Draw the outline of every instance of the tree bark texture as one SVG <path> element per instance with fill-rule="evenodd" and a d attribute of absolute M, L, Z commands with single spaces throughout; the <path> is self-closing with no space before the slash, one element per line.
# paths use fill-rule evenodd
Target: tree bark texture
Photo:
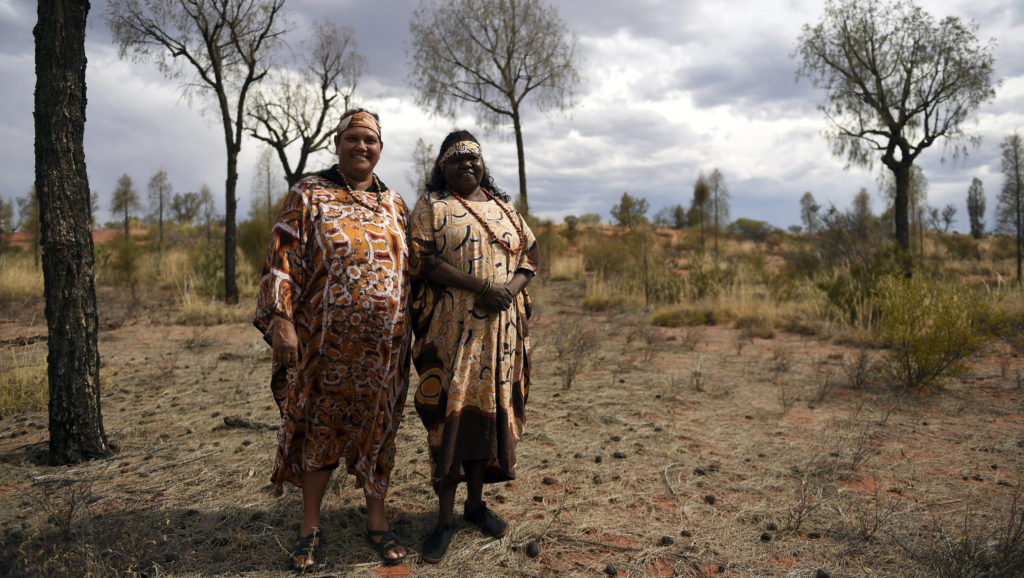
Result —
<path fill-rule="evenodd" d="M 38 21 L 34 30 L 36 71 L 35 112 L 35 183 L 39 204 L 46 319 L 48 331 L 49 430 L 50 434 L 49 461 L 55 466 L 110 455 L 103 426 L 100 405 L 99 356 L 97 342 L 98 322 L 94 281 L 94 251 L 91 229 L 90 197 L 83 145 L 86 103 L 85 71 L 86 67 L 85 40 L 86 20 L 90 6 L 88 0 L 48 0 L 38 2 Z"/>

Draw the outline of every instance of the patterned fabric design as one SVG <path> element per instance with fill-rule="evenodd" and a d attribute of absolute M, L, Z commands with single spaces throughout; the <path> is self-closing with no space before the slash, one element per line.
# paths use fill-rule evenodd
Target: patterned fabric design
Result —
<path fill-rule="evenodd" d="M 395 457 L 395 436 L 402 416 L 408 388 L 410 333 L 406 303 L 408 292 L 407 208 L 399 195 L 381 184 L 380 205 L 375 212 L 376 192 L 346 191 L 333 169 L 300 181 L 289 191 L 274 227 L 259 289 L 254 323 L 270 343 L 276 314 L 292 319 L 299 339 L 299 365 L 292 369 L 275 366 L 271 387 L 282 416 L 273 480 L 278 496 L 285 480 L 299 485 L 299 472 L 334 468 L 343 463 L 367 496 L 384 498 Z"/>
<path fill-rule="evenodd" d="M 410 221 L 411 269 L 414 280 L 412 312 L 417 340 L 413 348 L 413 360 L 421 379 L 415 396 L 416 410 L 427 431 L 432 463 L 432 482 L 464 480 L 463 461 L 486 460 L 485 482 L 492 483 L 515 478 L 515 446 L 523 431 L 530 380 L 530 345 L 528 331 L 529 299 L 525 292 L 517 296 L 510 310 L 489 314 L 475 307 L 476 296 L 468 291 L 434 285 L 425 280 L 437 258 L 470 275 L 492 279 L 495 284 L 508 283 L 518 270 L 537 271 L 538 255 L 534 234 L 513 207 L 506 205 L 519 221 L 529 248 L 514 255 L 492 240 L 485 229 L 454 197 L 428 193 L 419 199 Z M 471 202 L 474 210 L 486 220 L 489 228 L 516 250 L 520 241 L 515 229 L 496 201 Z"/>

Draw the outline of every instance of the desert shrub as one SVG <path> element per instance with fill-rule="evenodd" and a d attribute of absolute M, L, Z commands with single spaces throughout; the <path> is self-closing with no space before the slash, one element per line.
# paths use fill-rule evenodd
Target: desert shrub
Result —
<path fill-rule="evenodd" d="M 142 279 L 142 269 L 147 256 L 147 247 L 141 244 L 134 238 L 127 238 L 122 235 L 109 242 L 95 247 L 96 259 L 97 279 L 111 284 L 118 288 L 129 289 L 133 298 L 138 286 Z"/>
<path fill-rule="evenodd" d="M 726 263 L 717 264 L 707 258 L 695 258 L 692 262 L 686 282 L 689 299 L 696 300 L 717 296 L 725 292 L 734 282 L 736 278 L 736 272 L 735 268 Z"/>
<path fill-rule="evenodd" d="M 270 235 L 268 227 L 265 221 L 247 220 L 239 224 L 237 232 L 237 245 L 243 258 L 249 266 L 255 269 L 261 269 L 266 258 Z"/>
<path fill-rule="evenodd" d="M 877 303 L 880 312 L 876 337 L 890 349 L 884 361 L 886 372 L 899 384 L 908 388 L 941 387 L 946 379 L 957 377 L 966 372 L 965 359 L 982 347 L 989 338 L 986 332 L 991 326 L 993 317 L 992 308 L 981 296 L 961 282 L 915 276 L 911 278 L 891 276 L 879 281 Z"/>
<path fill-rule="evenodd" d="M 939 238 L 939 241 L 953 259 L 959 260 L 976 259 L 980 259 L 980 254 L 977 243 L 971 236 L 967 235 L 951 234 L 953 235 L 944 235 Z"/>
<path fill-rule="evenodd" d="M 992 237 L 989 246 L 989 256 L 992 260 L 997 261 L 1014 258 L 1016 254 L 1016 238 L 1009 235 L 1000 235 Z"/>
<path fill-rule="evenodd" d="M 936 531 L 931 535 L 919 536 L 917 540 L 909 544 L 900 541 L 900 545 L 909 552 L 913 560 L 931 572 L 933 576 L 944 578 L 977 577 L 1007 577 L 1024 575 L 1024 511 L 1020 503 L 1020 487 L 1018 486 L 1004 518 L 996 527 L 986 530 L 979 526 L 977 517 L 968 509 L 964 509 L 962 522 L 958 523 L 940 519 L 935 522 Z"/>
<path fill-rule="evenodd" d="M 651 323 L 656 326 L 667 327 L 702 326 L 709 326 L 717 324 L 717 316 L 713 308 L 684 304 L 664 307 L 657 310 L 651 315 Z"/>
<path fill-rule="evenodd" d="M 828 303 L 838 316 L 851 325 L 862 324 L 869 324 L 876 314 L 874 300 L 880 280 L 892 277 L 901 273 L 904 269 L 900 257 L 893 246 L 884 246 L 877 252 L 871 255 L 869 259 L 853 262 L 847 270 L 838 269 L 833 271 L 831 276 L 819 282 L 817 286 L 824 294 Z"/>
<path fill-rule="evenodd" d="M 593 352 L 597 350 L 600 344 L 597 333 L 592 329 L 585 326 L 578 320 L 574 320 L 562 331 L 556 333 L 554 339 L 554 345 L 557 363 L 562 381 L 562 390 L 569 390 L 576 376 L 586 365 Z"/>
<path fill-rule="evenodd" d="M 600 275 L 618 274 L 628 269 L 631 265 L 631 258 L 628 250 L 619 238 L 599 234 L 590 236 L 580 245 L 580 251 L 583 256 L 584 266 L 587 271 L 596 273 Z"/>
<path fill-rule="evenodd" d="M 206 296 L 222 297 L 224 293 L 224 249 L 223 244 L 216 241 L 201 242 L 191 249 L 190 255 L 193 265 L 191 290 L 199 295 Z"/>

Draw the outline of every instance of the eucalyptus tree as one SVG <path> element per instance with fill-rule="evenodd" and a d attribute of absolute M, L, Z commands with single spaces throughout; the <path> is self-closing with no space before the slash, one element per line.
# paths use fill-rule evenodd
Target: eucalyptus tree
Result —
<path fill-rule="evenodd" d="M 566 110 L 573 107 L 574 91 L 580 80 L 578 70 L 577 37 L 560 17 L 556 9 L 540 0 L 422 0 L 410 21 L 411 48 L 408 56 L 409 82 L 416 94 L 417 102 L 438 114 L 454 117 L 461 105 L 466 104 L 475 110 L 479 122 L 490 130 L 511 121 L 517 148 L 519 183 L 519 207 L 522 212 L 528 212 L 525 159 L 522 126 L 523 109 L 528 97 L 539 110 Z"/>
<path fill-rule="evenodd" d="M 908 190 L 912 166 L 920 154 L 938 140 L 945 140 L 955 158 L 980 143 L 980 137 L 964 130 L 963 123 L 982 104 L 995 97 L 993 42 L 981 43 L 977 36 L 977 25 L 950 16 L 938 21 L 911 0 L 826 0 L 823 18 L 817 25 L 804 25 L 794 56 L 800 60 L 796 78 L 804 77 L 827 94 L 827 103 L 818 106 L 830 123 L 826 136 L 835 155 L 847 158 L 853 165 L 870 166 L 878 154 L 883 165 L 893 173 L 895 182 L 894 233 L 899 246 L 909 254 Z"/>
<path fill-rule="evenodd" d="M 173 190 L 173 187 L 165 170 L 161 169 L 152 176 L 148 184 L 148 196 L 151 218 L 156 221 L 158 228 L 158 238 L 157 242 L 158 250 L 158 255 L 162 256 L 164 236 L 164 223 Z"/>
<path fill-rule="evenodd" d="M 130 176 L 126 174 L 122 174 L 118 179 L 117 184 L 112 196 L 111 203 L 111 212 L 115 214 L 119 214 L 123 215 L 123 229 L 126 240 L 129 236 L 130 224 L 130 218 L 133 211 L 138 209 L 140 205 L 139 195 Z"/>
<path fill-rule="evenodd" d="M 808 234 L 813 234 L 819 229 L 820 217 L 819 212 L 821 209 L 821 204 L 817 203 L 812 193 L 808 191 L 800 198 L 800 215 L 805 229 Z"/>
<path fill-rule="evenodd" d="M 729 202 L 730 194 L 725 184 L 725 180 L 724 176 L 718 168 L 714 168 L 708 180 L 709 194 L 711 216 L 714 238 L 714 251 L 717 259 L 718 253 L 718 236 L 723 224 L 728 222 L 729 218 L 730 206 Z"/>
<path fill-rule="evenodd" d="M 306 165 L 313 154 L 333 146 L 333 128 L 343 113 L 352 105 L 356 88 L 366 68 L 366 59 L 358 50 L 354 28 L 340 27 L 328 22 L 317 22 L 312 26 L 310 37 L 302 42 L 299 52 L 292 61 L 272 69 L 265 80 L 255 89 L 253 106 L 248 110 L 247 127 L 248 133 L 255 138 L 268 144 L 276 153 L 289 188 L 306 175 Z M 288 150 L 294 151 L 295 156 L 289 159 Z"/>
<path fill-rule="evenodd" d="M 986 201 L 984 191 L 983 182 L 978 177 L 973 178 L 968 190 L 966 202 L 967 206 L 970 228 L 970 234 L 975 239 L 981 239 L 984 234 L 984 216 L 986 208 Z"/>
<path fill-rule="evenodd" d="M 248 100 L 253 87 L 265 77 L 284 30 L 283 11 L 285 0 L 108 0 L 106 18 L 122 58 L 130 55 L 137 60 L 154 60 L 168 77 L 182 80 L 186 94 L 201 94 L 212 99 L 222 124 L 226 154 L 224 253 L 225 301 L 238 302 L 238 290 L 235 276 L 236 262 L 236 231 L 238 160 L 243 140 Z"/>
<path fill-rule="evenodd" d="M 707 179 L 701 170 L 694 185 L 693 194 L 689 218 L 688 220 L 691 226 L 699 223 L 700 233 L 700 246 L 701 252 L 703 252 L 705 243 L 704 233 L 706 224 L 708 220 L 708 205 L 710 198 L 710 186 Z"/>
<path fill-rule="evenodd" d="M 34 29 L 36 82 L 34 94 L 34 186 L 38 199 L 42 252 L 47 343 L 49 450 L 48 459 L 51 465 L 62 465 L 109 456 L 112 452 L 104 431 L 101 410 L 97 312 L 94 273 L 95 258 L 91 226 L 90 197 L 83 142 L 86 116 L 86 61 L 85 38 L 89 3 L 78 0 L 48 0 L 37 3 L 37 23 Z"/>
<path fill-rule="evenodd" d="M 1016 249 L 1016 280 L 1019 285 L 1022 281 L 1022 261 L 1024 261 L 1024 143 L 1018 133 L 1003 138 L 1001 145 L 1002 155 L 1002 170 L 1004 178 L 1004 183 L 998 198 L 997 213 L 997 232 L 1014 236 Z"/>

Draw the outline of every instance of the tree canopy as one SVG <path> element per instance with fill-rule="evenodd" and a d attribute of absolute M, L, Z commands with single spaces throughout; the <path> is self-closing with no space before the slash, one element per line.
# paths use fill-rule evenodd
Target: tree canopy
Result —
<path fill-rule="evenodd" d="M 411 48 L 408 56 L 409 82 L 416 94 L 418 103 L 441 115 L 453 116 L 463 104 L 471 105 L 484 127 L 495 128 L 506 122 L 512 123 L 517 146 L 519 177 L 519 205 L 522 212 L 528 212 L 525 160 L 522 130 L 522 109 L 528 97 L 539 110 L 564 110 L 573 107 L 574 90 L 580 81 L 577 65 L 576 35 L 569 30 L 555 8 L 539 0 L 422 0 L 410 21 Z"/>
<path fill-rule="evenodd" d="M 834 154 L 862 166 L 870 166 L 877 155 L 894 176 L 896 184 L 894 220 L 896 239 L 904 251 L 909 250 L 908 189 L 911 166 L 922 151 L 944 138 L 955 156 L 978 144 L 981 138 L 966 131 L 962 124 L 980 105 L 994 97 L 993 64 L 993 42 L 981 43 L 976 35 L 977 25 L 952 16 L 938 21 L 913 2 L 897 0 L 827 0 L 822 20 L 816 25 L 804 25 L 794 56 L 801 61 L 796 73 L 827 93 L 827 103 L 818 106 L 831 123 L 826 133 Z"/>
<path fill-rule="evenodd" d="M 285 0 L 108 0 L 106 19 L 122 57 L 130 54 L 137 59 L 154 59 L 167 77 L 184 79 L 185 93 L 197 92 L 211 97 L 222 123 L 226 152 L 224 261 L 225 281 L 225 300 L 237 303 L 238 291 L 235 275 L 238 157 L 240 153 L 250 90 L 267 75 L 276 46 L 283 32 L 283 10 Z"/>

